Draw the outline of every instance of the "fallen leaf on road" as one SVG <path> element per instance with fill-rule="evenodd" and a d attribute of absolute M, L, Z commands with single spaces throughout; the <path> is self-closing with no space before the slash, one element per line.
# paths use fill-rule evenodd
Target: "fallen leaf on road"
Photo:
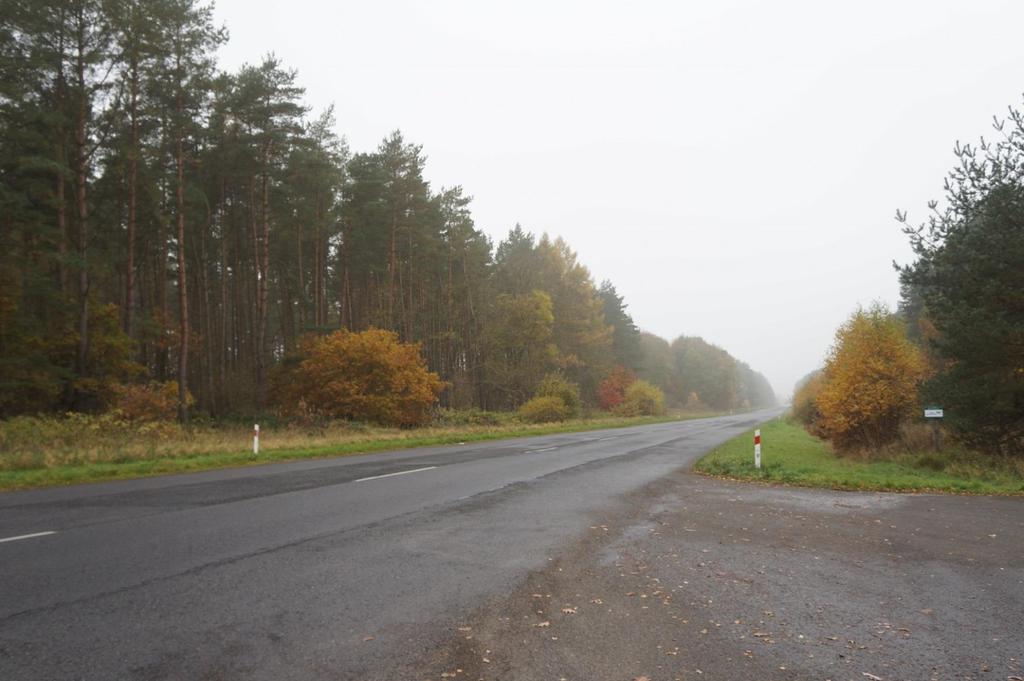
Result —
<path fill-rule="evenodd" d="M 574 607 L 563 607 L 562 610 L 561 610 L 563 614 L 577 614 L 578 608 Z"/>
<path fill-rule="evenodd" d="M 472 627 L 464 626 L 466 627 L 457 627 L 458 631 L 463 632 L 468 632 L 472 630 Z"/>
<path fill-rule="evenodd" d="M 364 636 L 362 640 L 365 642 L 371 641 L 375 639 L 375 636 L 369 635 L 368 636 Z"/>
<path fill-rule="evenodd" d="M 882 678 L 873 674 L 865 672 L 861 674 L 872 681 L 882 681 Z"/>
<path fill-rule="evenodd" d="M 603 604 L 603 603 L 602 599 L 598 598 L 594 598 L 596 599 L 592 599 L 590 602 L 594 604 Z"/>
<path fill-rule="evenodd" d="M 543 628 L 549 627 L 550 625 L 550 621 L 544 621 L 534 625 L 534 627 Z"/>
<path fill-rule="evenodd" d="M 641 677 L 636 677 L 632 680 L 634 681 L 650 681 L 649 677 L 645 676 L 639 676 Z"/>

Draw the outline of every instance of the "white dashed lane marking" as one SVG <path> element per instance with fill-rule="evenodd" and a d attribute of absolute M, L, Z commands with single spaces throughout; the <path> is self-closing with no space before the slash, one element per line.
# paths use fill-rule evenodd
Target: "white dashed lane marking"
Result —
<path fill-rule="evenodd" d="M 358 479 L 354 482 L 360 482 L 385 478 L 403 475 L 430 470 L 437 468 L 436 466 L 420 468 L 375 476 L 373 476 Z"/>
<path fill-rule="evenodd" d="M 0 543 L 12 542 L 27 539 L 34 538 L 56 534 L 56 531 L 44 531 L 40 532 L 3 538 L 0 538 Z"/>

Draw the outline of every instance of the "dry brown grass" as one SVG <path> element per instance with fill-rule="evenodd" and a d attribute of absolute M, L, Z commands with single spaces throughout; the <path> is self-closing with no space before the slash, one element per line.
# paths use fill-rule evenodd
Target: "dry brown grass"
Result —
<path fill-rule="evenodd" d="M 0 422 L 0 471 L 11 472 L 177 459 L 220 458 L 229 462 L 243 461 L 252 450 L 252 428 L 246 425 L 207 425 L 186 429 L 175 423 L 156 422 L 134 424 L 112 415 L 91 416 L 70 414 L 63 417 L 20 417 Z M 391 428 L 358 423 L 334 422 L 321 425 L 289 425 L 261 428 L 260 460 L 323 456 L 451 442 L 480 440 L 564 431 L 583 430 L 641 424 L 665 419 L 640 419 L 596 415 L 555 424 L 530 424 L 521 422 L 514 415 L 479 412 L 446 412 L 431 426 L 409 429 Z"/>

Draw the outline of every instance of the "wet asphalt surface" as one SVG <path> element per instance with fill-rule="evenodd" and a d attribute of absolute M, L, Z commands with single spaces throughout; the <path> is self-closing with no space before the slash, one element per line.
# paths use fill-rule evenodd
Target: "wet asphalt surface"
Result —
<path fill-rule="evenodd" d="M 588 530 L 591 515 L 615 504 L 616 499 L 666 475 L 771 414 L 759 413 L 611 430 L 556 435 L 70 487 L 0 494 L 0 681 L 83 679 L 385 679 L 445 644 L 455 621 L 491 598 L 512 593 L 525 577 Z"/>
<path fill-rule="evenodd" d="M 650 679 L 999 679 L 1024 677 L 1024 499 L 846 493 L 768 487 L 708 479 L 685 472 L 688 465 L 710 448 L 772 413 L 307 462 L 0 495 L 0 538 L 51 530 L 51 535 L 0 544 L 0 679 Z"/>
<path fill-rule="evenodd" d="M 531 576 L 510 597 L 491 601 L 453 629 L 451 642 L 426 663 L 428 675 L 407 670 L 408 678 L 581 680 L 774 679 L 846 681 L 972 679 L 1020 681 L 1024 676 L 1024 498 L 875 494 L 774 487 L 714 480 L 683 472 L 668 476 L 625 499 L 621 511 L 596 517 L 586 537 Z"/>

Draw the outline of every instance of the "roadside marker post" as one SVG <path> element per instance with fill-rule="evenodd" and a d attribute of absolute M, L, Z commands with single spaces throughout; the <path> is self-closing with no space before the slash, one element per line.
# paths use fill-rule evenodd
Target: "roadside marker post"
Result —
<path fill-rule="evenodd" d="M 253 454 L 258 456 L 259 448 L 259 430 L 260 428 L 258 424 L 254 424 L 253 439 Z"/>
<path fill-rule="evenodd" d="M 754 461 L 756 469 L 761 469 L 761 433 L 760 429 L 754 430 Z"/>

